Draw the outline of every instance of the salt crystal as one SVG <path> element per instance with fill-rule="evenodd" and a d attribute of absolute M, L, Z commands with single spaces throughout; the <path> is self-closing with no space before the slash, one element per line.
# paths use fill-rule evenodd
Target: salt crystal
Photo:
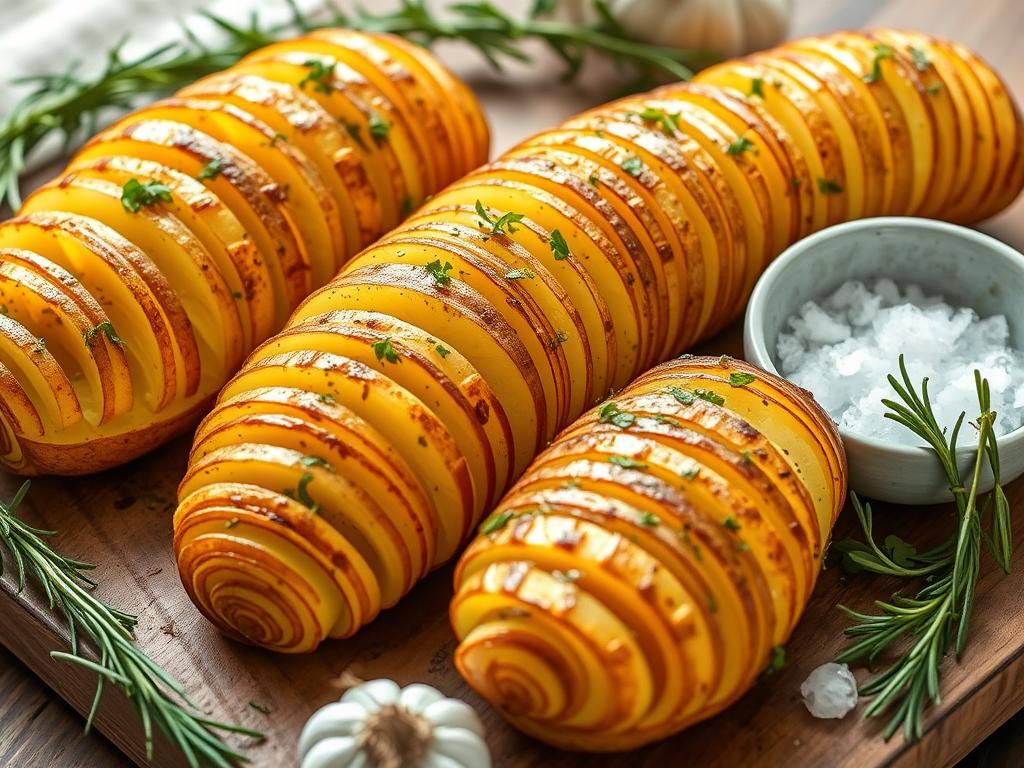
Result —
<path fill-rule="evenodd" d="M 816 668 L 801 685 L 800 690 L 805 705 L 812 716 L 823 719 L 841 719 L 856 707 L 858 699 L 856 680 L 846 664 L 830 662 Z"/>
<path fill-rule="evenodd" d="M 784 376 L 814 393 L 820 404 L 844 430 L 908 445 L 921 443 L 908 429 L 882 417 L 887 410 L 880 400 L 896 396 L 885 379 L 889 373 L 898 373 L 898 358 L 902 354 L 915 387 L 927 376 L 933 406 L 939 425 L 950 428 L 965 409 L 970 420 L 976 410 L 975 369 L 988 379 L 997 419 L 994 426 L 997 435 L 1005 434 L 1024 425 L 1024 354 L 1009 346 L 1009 326 L 1003 314 L 981 319 L 973 309 L 951 306 L 940 296 L 930 296 L 918 285 L 899 286 L 889 278 L 880 278 L 869 287 L 859 281 L 849 281 L 819 302 L 807 302 L 787 322 L 787 328 L 777 339 L 776 356 Z M 961 442 L 968 443 L 966 430 Z"/>

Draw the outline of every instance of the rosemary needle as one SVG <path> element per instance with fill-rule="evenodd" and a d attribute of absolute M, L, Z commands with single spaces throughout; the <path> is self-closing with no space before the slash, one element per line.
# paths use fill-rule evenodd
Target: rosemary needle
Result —
<path fill-rule="evenodd" d="M 293 17 L 285 24 L 263 27 L 254 14 L 248 26 L 235 24 L 207 12 L 203 15 L 221 31 L 223 40 L 215 46 L 203 43 L 186 27 L 181 42 L 168 44 L 132 60 L 121 59 L 122 42 L 108 52 L 106 68 L 95 78 L 80 78 L 77 66 L 64 73 L 23 78 L 20 83 L 34 86 L 0 125 L 0 205 L 20 206 L 20 175 L 25 171 L 30 153 L 50 134 L 62 134 L 66 148 L 96 131 L 102 119 L 113 111 L 127 111 L 148 96 L 168 94 L 202 77 L 228 67 L 251 52 L 277 40 L 321 27 L 340 26 L 358 30 L 398 34 L 426 46 L 440 40 L 460 41 L 473 47 L 498 71 L 505 60 L 532 61 L 521 45 L 525 40 L 539 40 L 566 64 L 564 80 L 575 78 L 590 51 L 631 67 L 643 78 L 664 74 L 676 79 L 689 79 L 691 67 L 712 62 L 710 56 L 701 52 L 648 45 L 631 38 L 614 19 L 605 0 L 592 0 L 597 21 L 587 24 L 575 24 L 550 18 L 555 5 L 552 0 L 537 0 L 526 17 L 514 17 L 489 0 L 452 3 L 441 16 L 429 11 L 425 0 L 403 0 L 398 11 L 376 14 L 361 9 L 350 16 L 335 10 L 325 19 L 316 21 L 300 12 L 293 0 L 281 0 L 290 6 Z"/>
<path fill-rule="evenodd" d="M 957 463 L 957 441 L 966 416 L 963 412 L 948 434 L 937 423 L 928 394 L 928 379 L 924 379 L 918 392 L 912 384 L 902 356 L 899 362 L 901 381 L 890 375 L 889 381 L 900 400 L 882 400 L 888 409 L 885 416 L 905 426 L 923 439 L 942 466 L 955 503 L 956 530 L 946 542 L 920 554 L 914 546 L 892 535 L 879 545 L 874 537 L 871 505 L 862 504 L 855 494 L 850 495 L 866 541 L 844 540 L 835 545 L 847 569 L 925 581 L 914 598 L 896 594 L 888 601 L 875 601 L 879 614 L 867 614 L 839 606 L 855 623 L 845 631 L 852 641 L 837 660 L 843 662 L 866 662 L 870 667 L 898 640 L 906 643 L 903 653 L 861 688 L 861 692 L 873 697 L 865 712 L 866 717 L 892 712 L 884 733 L 887 740 L 901 727 L 908 742 L 921 738 L 923 714 L 929 703 L 940 703 L 940 662 L 951 647 L 958 658 L 966 645 L 981 560 L 983 539 L 988 541 L 995 562 L 1009 574 L 1012 548 L 1009 502 L 1001 486 L 999 457 L 988 381 L 975 372 L 979 414 L 972 424 L 977 431 L 977 446 L 973 468 L 968 478 L 963 478 Z M 983 496 L 980 491 L 982 471 L 986 461 L 996 482 L 991 492 Z"/>
<path fill-rule="evenodd" d="M 246 760 L 245 756 L 225 744 L 213 731 L 219 730 L 261 739 L 263 735 L 256 731 L 207 719 L 196 713 L 182 685 L 134 644 L 133 630 L 137 622 L 136 617 L 113 608 L 97 599 L 90 590 L 96 584 L 84 574 L 94 566 L 62 556 L 45 543 L 55 533 L 34 528 L 23 522 L 15 512 L 30 488 L 27 480 L 9 502 L 0 502 L 0 539 L 17 568 L 19 592 L 23 591 L 30 575 L 44 592 L 52 610 L 59 606 L 67 621 L 70 638 L 70 652 L 51 652 L 53 658 L 84 667 L 98 674 L 97 690 L 86 723 L 86 731 L 92 726 L 106 683 L 116 684 L 132 702 L 142 722 L 148 759 L 153 757 L 153 724 L 161 729 L 180 750 L 193 768 L 202 764 L 228 768 Z M 98 654 L 98 662 L 80 655 L 79 632 L 91 640 Z M 4 565 L 0 559 L 0 574 Z"/>

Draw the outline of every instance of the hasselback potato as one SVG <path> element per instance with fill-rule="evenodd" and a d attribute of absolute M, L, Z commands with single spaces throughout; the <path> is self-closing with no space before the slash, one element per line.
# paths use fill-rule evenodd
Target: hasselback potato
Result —
<path fill-rule="evenodd" d="M 785 381 L 731 359 L 683 357 L 653 369 L 574 423 L 537 459 L 488 519 L 458 564 L 451 619 L 459 639 L 455 662 L 461 674 L 517 727 L 555 746 L 574 750 L 605 751 L 629 749 L 663 737 L 724 708 L 749 688 L 796 624 L 821 569 L 821 556 L 845 497 L 845 456 L 833 423 L 808 394 Z"/>
<path fill-rule="evenodd" d="M 62 175 L 29 197 L 17 217 L 0 224 L 0 462 L 22 474 L 90 472 L 129 460 L 192 424 L 207 409 L 213 396 L 256 345 L 281 328 L 301 299 L 333 277 L 346 260 L 396 224 L 429 195 L 486 160 L 489 140 L 482 114 L 473 96 L 426 51 L 395 37 L 327 29 L 258 50 L 234 66 L 125 117 L 87 143 Z"/>
<path fill-rule="evenodd" d="M 591 110 L 519 146 L 440 193 L 399 228 L 349 262 L 334 280 L 299 306 L 285 330 L 255 351 L 199 429 L 174 522 L 174 547 L 184 586 L 205 615 L 232 636 L 282 651 L 309 651 L 327 637 L 346 637 L 400 598 L 428 569 L 450 558 L 484 513 L 562 426 L 641 372 L 721 328 L 741 312 L 757 275 L 787 244 L 820 227 L 859 215 L 921 213 L 970 222 L 1010 203 L 1024 182 L 1021 117 L 995 74 L 965 49 L 909 32 L 882 31 L 808 39 L 708 70 L 691 83 L 670 86 Z M 811 583 L 804 577 L 792 599 L 799 605 Z"/>

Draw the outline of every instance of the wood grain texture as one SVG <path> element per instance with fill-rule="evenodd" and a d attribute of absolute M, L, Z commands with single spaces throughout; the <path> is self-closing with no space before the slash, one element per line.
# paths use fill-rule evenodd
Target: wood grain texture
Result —
<path fill-rule="evenodd" d="M 285 658 L 225 641 L 196 612 L 180 588 L 170 552 L 170 525 L 175 483 L 183 472 L 189 440 L 183 439 L 120 470 L 80 479 L 37 481 L 23 512 L 31 523 L 62 530 L 55 544 L 66 554 L 97 562 L 100 597 L 141 617 L 137 635 L 142 648 L 188 686 L 189 692 L 207 714 L 264 730 L 270 738 L 259 744 L 236 741 L 261 768 L 292 765 L 297 732 L 313 710 L 338 696 L 337 679 L 346 669 L 362 677 L 388 676 L 404 684 L 419 680 L 466 699 L 482 713 L 497 766 L 653 766 L 678 764 L 680 755 L 699 766 L 847 766 L 851 768 L 951 766 L 1024 704 L 1024 592 L 1018 575 L 1024 568 L 1024 479 L 1008 489 L 1017 517 L 1015 575 L 1005 579 L 987 566 L 981 578 L 970 645 L 961 663 L 944 662 L 944 703 L 929 715 L 925 740 L 909 748 L 897 738 L 887 743 L 878 738 L 879 725 L 852 716 L 838 723 L 812 720 L 803 708 L 796 688 L 811 669 L 835 656 L 845 622 L 834 606 L 839 602 L 863 609 L 890 587 L 875 577 L 846 580 L 836 571 L 826 572 L 789 647 L 789 664 L 782 672 L 756 688 L 725 714 L 657 745 L 622 758 L 555 753 L 513 731 L 462 682 L 450 663 L 455 642 L 446 620 L 452 569 L 440 569 L 352 641 L 328 643 L 315 656 Z M 1019 100 L 1024 98 L 1024 7 L 1019 0 L 990 0 L 972 5 L 945 0 L 850 0 L 828 3 L 798 0 L 794 35 L 881 24 L 905 26 L 951 36 L 977 49 L 1002 73 Z M 77 710 L 87 709 L 95 680 L 91 674 L 50 660 L 48 651 L 64 647 L 66 634 L 34 592 L 16 597 L 9 572 L 0 582 L 0 640 Z M 470 73 L 489 110 L 496 133 L 496 151 L 605 97 L 594 89 L 523 85 L 482 76 L 463 56 L 450 52 L 456 67 Z M 144 762 L 137 720 L 123 696 L 110 691 L 100 712 L 99 729 L 138 763 Z M 884 527 L 913 540 L 941 536 L 951 522 L 948 509 L 883 510 Z M 1024 249 L 1024 199 L 981 229 Z M 72 736 L 47 740 L 57 766 L 113 764 L 73 754 Z M 18 749 L 24 721 L 5 720 L 0 735 L 0 764 L 11 745 Z M 158 741 L 155 765 L 176 768 L 183 764 L 179 756 Z M 735 332 L 704 347 L 716 353 L 739 351 Z M 10 497 L 18 479 L 0 474 L 0 494 Z M 848 514 L 835 533 L 841 537 L 854 525 Z M 250 701 L 270 708 L 270 716 L 259 712 Z"/>

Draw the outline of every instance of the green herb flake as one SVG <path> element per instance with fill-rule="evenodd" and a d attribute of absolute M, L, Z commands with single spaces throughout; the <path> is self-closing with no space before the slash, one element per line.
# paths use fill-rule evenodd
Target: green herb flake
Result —
<path fill-rule="evenodd" d="M 480 531 L 482 535 L 490 535 L 504 528 L 507 524 L 514 516 L 512 512 L 508 511 L 496 513 L 487 518 L 481 526 Z"/>
<path fill-rule="evenodd" d="M 408 217 L 415 209 L 415 204 L 411 196 L 406 196 L 402 199 L 401 206 L 401 213 L 403 217 Z"/>
<path fill-rule="evenodd" d="M 698 388 L 694 390 L 694 394 L 699 398 L 715 405 L 721 406 L 725 404 L 725 398 L 711 390 L 703 388 Z"/>
<path fill-rule="evenodd" d="M 754 144 L 751 140 L 744 136 L 741 136 L 727 146 L 726 153 L 729 155 L 738 156 L 754 148 Z"/>
<path fill-rule="evenodd" d="M 483 206 L 482 202 L 478 199 L 475 205 L 475 209 L 477 213 L 481 218 L 485 224 L 491 227 L 491 233 L 495 235 L 513 234 L 519 230 L 512 225 L 525 219 L 525 214 L 511 212 L 507 212 L 496 218 L 492 217 Z"/>
<path fill-rule="evenodd" d="M 363 138 L 360 125 L 356 123 L 342 120 L 341 122 L 347 133 L 359 147 L 367 152 L 368 148 Z"/>
<path fill-rule="evenodd" d="M 608 458 L 609 463 L 610 463 L 625 469 L 644 469 L 648 468 L 648 464 L 644 462 L 632 459 L 631 458 L 619 455 L 613 455 Z"/>
<path fill-rule="evenodd" d="M 728 515 L 723 521 L 723 526 L 728 530 L 732 532 L 736 532 L 740 530 L 742 526 L 734 517 Z"/>
<path fill-rule="evenodd" d="M 597 188 L 600 183 L 600 179 L 597 173 L 592 173 L 588 176 L 587 180 L 591 187 Z"/>
<path fill-rule="evenodd" d="M 434 279 L 437 284 L 444 286 L 449 285 L 452 279 L 450 274 L 454 266 L 447 261 L 442 265 L 439 259 L 435 259 L 425 265 L 425 268 Z"/>
<path fill-rule="evenodd" d="M 841 194 L 844 190 L 842 186 L 835 180 L 819 177 L 817 181 L 819 192 L 826 195 L 833 194 Z"/>
<path fill-rule="evenodd" d="M 251 708 L 265 715 L 269 715 L 272 714 L 272 710 L 266 705 L 256 701 L 250 700 L 248 704 L 250 708 Z"/>
<path fill-rule="evenodd" d="M 523 267 L 511 270 L 505 273 L 504 277 L 509 280 L 515 280 L 532 279 L 536 277 L 536 274 L 531 269 Z"/>
<path fill-rule="evenodd" d="M 749 93 L 750 96 L 755 96 L 764 99 L 765 97 L 763 86 L 763 77 L 754 77 L 751 81 L 751 85 Z"/>
<path fill-rule="evenodd" d="M 882 79 L 882 62 L 887 59 L 891 59 L 895 53 L 894 49 L 888 45 L 879 43 L 873 46 L 874 53 L 871 71 L 862 78 L 866 83 L 874 83 Z"/>
<path fill-rule="evenodd" d="M 729 378 L 729 382 L 732 387 L 742 387 L 756 381 L 757 377 L 753 374 L 742 372 L 731 372 Z"/>
<path fill-rule="evenodd" d="M 621 167 L 625 172 L 634 177 L 640 176 L 644 169 L 644 164 L 640 157 L 633 155 L 622 162 Z"/>
<path fill-rule="evenodd" d="M 718 614 L 719 607 L 717 599 L 713 593 L 708 593 L 707 598 L 707 603 L 708 609 L 711 614 Z"/>
<path fill-rule="evenodd" d="M 170 188 L 165 184 L 155 181 L 150 181 L 145 183 L 139 182 L 135 177 L 124 184 L 122 191 L 121 201 L 124 208 L 131 213 L 138 213 L 143 206 L 154 206 L 160 201 L 171 203 L 173 199 Z"/>
<path fill-rule="evenodd" d="M 635 423 L 635 415 L 629 412 L 621 410 L 615 401 L 608 401 L 600 409 L 598 414 L 600 423 L 610 423 L 625 430 Z"/>
<path fill-rule="evenodd" d="M 370 345 L 378 361 L 384 361 L 394 364 L 398 363 L 400 360 L 399 353 L 395 350 L 390 337 L 389 337 Z"/>
<path fill-rule="evenodd" d="M 774 647 L 771 651 L 768 663 L 764 670 L 763 670 L 759 679 L 775 674 L 782 670 L 785 666 L 786 662 L 786 650 L 784 646 L 779 645 Z"/>
<path fill-rule="evenodd" d="M 927 92 L 931 95 L 936 95 L 943 90 L 943 83 L 937 82 L 930 85 L 926 88 Z"/>
<path fill-rule="evenodd" d="M 571 254 L 566 240 L 560 231 L 556 229 L 551 232 L 549 244 L 555 261 L 560 261 L 568 259 Z"/>
<path fill-rule="evenodd" d="M 323 403 L 330 404 L 335 404 L 337 401 L 334 395 L 327 393 L 322 394 L 318 395 L 318 400 Z"/>
<path fill-rule="evenodd" d="M 307 471 L 302 474 L 297 485 L 296 489 L 284 489 L 283 494 L 307 507 L 314 514 L 319 513 L 319 505 L 314 501 L 309 493 L 308 487 L 314 479 L 312 472 Z"/>
<path fill-rule="evenodd" d="M 916 47 L 910 46 L 909 51 L 914 65 L 917 70 L 922 72 L 927 70 L 931 65 L 931 61 L 926 52 Z"/>
<path fill-rule="evenodd" d="M 197 177 L 200 180 L 207 180 L 214 179 L 220 175 L 224 162 L 222 158 L 217 157 L 210 161 L 202 168 Z"/>
<path fill-rule="evenodd" d="M 320 467 L 324 468 L 328 471 L 332 470 L 330 463 L 321 457 L 313 455 L 305 455 L 300 460 L 300 464 L 305 467 L 309 468 L 316 467 Z"/>
<path fill-rule="evenodd" d="M 665 392 L 675 398 L 680 403 L 684 405 L 691 405 L 695 399 L 695 394 L 692 392 L 683 388 L 674 386 L 670 386 L 666 388 Z"/>
<path fill-rule="evenodd" d="M 637 113 L 640 118 L 646 122 L 651 122 L 657 124 L 666 135 L 670 136 L 674 135 L 676 128 L 678 128 L 680 117 L 678 113 L 674 114 L 670 114 L 663 110 L 651 107 L 647 107 Z"/>
<path fill-rule="evenodd" d="M 117 334 L 114 327 L 110 321 L 105 321 L 98 324 L 93 328 L 88 330 L 83 333 L 84 342 L 86 347 L 92 349 L 97 335 L 101 334 L 106 337 L 109 342 L 121 347 L 125 346 L 124 342 Z"/>
<path fill-rule="evenodd" d="M 749 464 L 753 463 L 753 456 L 752 452 L 748 449 L 744 448 L 740 452 L 741 459 L 744 463 Z"/>
<path fill-rule="evenodd" d="M 392 126 L 377 113 L 373 113 L 368 120 L 369 132 L 371 136 L 378 145 L 387 140 L 389 134 Z"/>
<path fill-rule="evenodd" d="M 700 467 L 691 467 L 681 471 L 681 475 L 684 479 L 689 480 L 695 479 L 699 476 L 700 472 Z"/>
<path fill-rule="evenodd" d="M 637 521 L 640 525 L 647 527 L 656 527 L 661 524 L 661 519 L 656 515 L 648 511 L 643 511 L 638 514 Z"/>
<path fill-rule="evenodd" d="M 299 89 L 303 90 L 308 83 L 313 85 L 314 91 L 330 95 L 335 90 L 332 82 L 334 74 L 335 62 L 326 62 L 322 59 L 310 59 L 302 64 L 310 70 L 298 84 Z"/>
<path fill-rule="evenodd" d="M 442 358 L 446 358 L 450 354 L 451 350 L 447 348 L 440 344 L 435 345 L 435 350 Z"/>

